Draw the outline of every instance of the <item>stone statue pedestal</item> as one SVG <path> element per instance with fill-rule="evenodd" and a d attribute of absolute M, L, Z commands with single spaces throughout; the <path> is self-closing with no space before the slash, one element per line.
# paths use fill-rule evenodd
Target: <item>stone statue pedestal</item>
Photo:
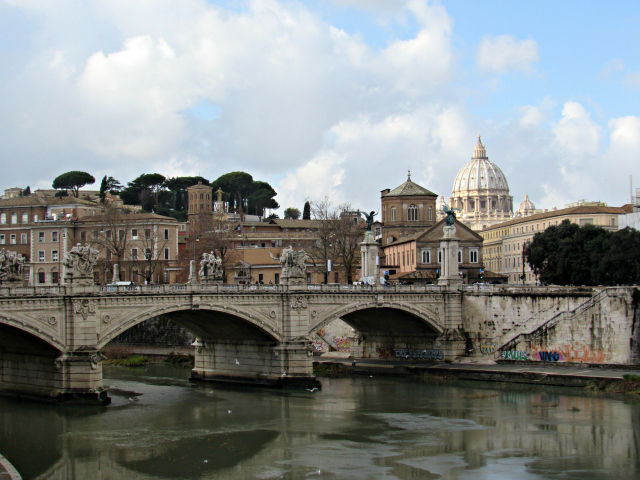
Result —
<path fill-rule="evenodd" d="M 454 290 L 458 291 L 463 282 L 459 274 L 458 261 L 458 256 L 459 242 L 455 235 L 456 230 L 455 226 L 445 226 L 443 230 L 444 234 L 440 241 L 440 245 L 442 253 L 441 274 L 438 280 L 438 285 L 444 286 L 448 290 Z"/>
<path fill-rule="evenodd" d="M 378 255 L 378 245 L 373 238 L 372 231 L 366 231 L 364 241 L 360 243 L 361 247 L 361 280 L 366 283 L 376 285 L 380 285 L 380 279 L 379 266 L 377 261 Z"/>
<path fill-rule="evenodd" d="M 209 276 L 204 276 L 200 277 L 200 283 L 202 284 L 213 285 L 222 284 L 223 282 L 221 278 L 211 275 L 207 275 Z"/>
<path fill-rule="evenodd" d="M 187 283 L 191 285 L 197 284 L 198 283 L 195 270 L 195 260 L 191 260 L 190 262 L 189 273 L 189 278 Z"/>
<path fill-rule="evenodd" d="M 293 275 L 289 275 L 285 276 L 283 275 L 280 280 L 280 283 L 289 287 L 289 290 L 300 290 L 306 288 L 307 284 L 307 280 L 305 276 Z"/>
<path fill-rule="evenodd" d="M 75 286 L 85 286 L 94 285 L 94 278 L 91 276 L 78 276 L 70 274 L 64 278 L 65 283 Z"/>

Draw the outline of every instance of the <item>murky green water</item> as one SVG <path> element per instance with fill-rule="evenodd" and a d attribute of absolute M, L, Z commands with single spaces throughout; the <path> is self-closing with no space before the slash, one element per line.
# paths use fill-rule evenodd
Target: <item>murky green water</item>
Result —
<path fill-rule="evenodd" d="M 26 479 L 302 479 L 306 478 L 411 479 L 636 479 L 640 478 L 640 403 L 581 394 L 579 390 L 482 383 L 427 383 L 410 380 L 367 377 L 348 379 L 322 379 L 322 392 L 231 389 L 188 384 L 189 370 L 160 367 L 133 369 L 105 367 L 105 380 L 114 402 L 107 408 L 57 407 L 0 399 L 0 452 L 12 462 Z"/>

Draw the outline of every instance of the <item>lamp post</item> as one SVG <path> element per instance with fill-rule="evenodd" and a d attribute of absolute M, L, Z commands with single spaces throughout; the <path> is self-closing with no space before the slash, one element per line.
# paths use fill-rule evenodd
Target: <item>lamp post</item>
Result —
<path fill-rule="evenodd" d="M 526 280 L 525 267 L 525 252 L 526 246 L 531 242 L 525 241 L 524 240 L 522 247 L 522 273 L 521 277 L 523 285 L 524 287 L 525 285 Z"/>

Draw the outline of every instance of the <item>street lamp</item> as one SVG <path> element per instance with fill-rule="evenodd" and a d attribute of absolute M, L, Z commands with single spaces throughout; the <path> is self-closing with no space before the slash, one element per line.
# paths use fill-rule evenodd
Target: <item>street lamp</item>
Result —
<path fill-rule="evenodd" d="M 525 251 L 526 247 L 530 242 L 528 241 L 524 241 L 522 247 L 522 273 L 521 277 L 523 285 L 524 287 L 525 285 L 526 278 L 525 269 Z"/>

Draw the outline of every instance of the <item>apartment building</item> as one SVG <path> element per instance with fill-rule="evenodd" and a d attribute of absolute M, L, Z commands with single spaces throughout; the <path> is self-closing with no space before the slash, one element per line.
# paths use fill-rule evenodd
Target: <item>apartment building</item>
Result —
<path fill-rule="evenodd" d="M 565 219 L 579 225 L 597 225 L 609 230 L 618 230 L 618 216 L 626 213 L 625 209 L 620 207 L 609 207 L 604 204 L 594 205 L 579 204 L 572 207 L 540 213 L 518 218 L 492 226 L 478 233 L 484 238 L 483 255 L 487 269 L 507 275 L 509 283 L 522 283 L 530 285 L 536 285 L 536 279 L 524 257 L 524 249 L 527 243 L 531 241 L 535 233 L 543 231 L 551 226 L 560 225 Z"/>

